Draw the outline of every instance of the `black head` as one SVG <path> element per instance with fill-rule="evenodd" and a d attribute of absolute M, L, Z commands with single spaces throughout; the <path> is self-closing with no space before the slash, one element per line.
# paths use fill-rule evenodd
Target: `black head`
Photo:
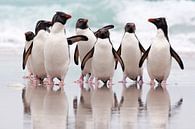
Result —
<path fill-rule="evenodd" d="M 46 31 L 51 25 L 52 27 L 52 22 L 43 20 L 39 20 L 36 25 L 35 30 L 35 35 L 37 35 L 37 33 L 41 30 L 45 30 Z"/>
<path fill-rule="evenodd" d="M 77 28 L 84 29 L 88 28 L 88 24 L 86 23 L 88 23 L 88 19 L 80 18 L 77 20 L 76 27 Z"/>
<path fill-rule="evenodd" d="M 125 26 L 125 32 L 134 33 L 135 33 L 136 28 L 134 23 L 127 23 Z"/>
<path fill-rule="evenodd" d="M 168 26 L 165 18 L 163 17 L 159 17 L 161 18 L 152 18 L 148 19 L 148 21 L 154 24 L 157 28 L 158 29 L 162 29 L 164 33 L 168 40 Z"/>
<path fill-rule="evenodd" d="M 57 11 L 59 12 L 55 12 L 57 13 L 53 16 L 52 20 L 52 24 L 57 23 L 55 22 L 59 22 L 64 25 L 65 25 L 67 20 L 71 18 L 71 15 L 67 14 L 63 12 Z"/>
<path fill-rule="evenodd" d="M 114 25 L 109 25 L 102 27 L 102 28 L 95 32 L 95 36 L 98 38 L 105 39 L 105 38 L 109 38 L 110 35 L 109 30 L 110 29 L 114 28 Z"/>
<path fill-rule="evenodd" d="M 102 28 L 103 29 L 99 29 L 96 36 L 98 37 L 96 38 L 106 39 L 104 38 L 109 38 L 110 34 L 108 29 Z"/>
<path fill-rule="evenodd" d="M 33 32 L 31 31 L 29 31 L 25 33 L 25 37 L 26 41 L 30 41 L 33 40 L 34 36 L 35 36 Z"/>

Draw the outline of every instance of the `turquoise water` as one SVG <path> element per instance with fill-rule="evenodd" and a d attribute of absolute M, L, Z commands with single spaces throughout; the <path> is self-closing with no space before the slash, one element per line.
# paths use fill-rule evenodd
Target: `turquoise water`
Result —
<path fill-rule="evenodd" d="M 136 1 L 124 0 L 119 1 L 117 0 L 53 0 L 0 0 L 0 31 L 1 29 L 0 38 L 0 48 L 5 50 L 14 49 L 19 50 L 23 48 L 24 44 L 24 32 L 31 30 L 33 31 L 35 25 L 38 20 L 43 19 L 51 20 L 52 16 L 54 15 L 55 11 L 63 11 L 68 13 L 72 15 L 72 19 L 67 22 L 66 27 L 68 35 L 75 35 L 75 23 L 77 19 L 81 17 L 89 19 L 90 28 L 95 31 L 97 29 L 107 24 L 111 24 L 115 25 L 115 29 L 111 31 L 111 39 L 115 47 L 117 48 L 122 38 L 124 25 L 128 22 L 135 22 L 137 30 L 137 34 L 139 38 L 143 45 L 147 48 L 150 44 L 151 38 L 155 36 L 156 29 L 153 25 L 147 22 L 147 19 L 153 17 L 166 17 L 168 22 L 170 39 L 172 46 L 178 51 L 195 51 L 195 37 L 194 39 L 195 31 L 195 1 L 186 1 L 182 0 L 178 1 L 170 1 L 150 0 L 144 1 L 140 0 Z"/>

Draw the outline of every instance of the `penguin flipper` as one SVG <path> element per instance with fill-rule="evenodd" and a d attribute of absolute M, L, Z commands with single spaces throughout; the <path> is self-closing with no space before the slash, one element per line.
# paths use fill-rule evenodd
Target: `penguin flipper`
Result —
<path fill-rule="evenodd" d="M 101 28 L 102 29 L 107 29 L 108 30 L 114 28 L 114 25 L 107 25 Z M 97 38 L 97 34 L 100 29 L 99 29 L 95 32 L 94 33 L 94 34 Z"/>
<path fill-rule="evenodd" d="M 151 45 L 144 53 L 141 58 L 139 62 L 139 67 L 141 68 L 144 62 L 144 61 L 148 56 L 149 50 L 150 52 Z"/>
<path fill-rule="evenodd" d="M 117 51 L 118 56 L 119 55 L 121 55 L 121 43 Z"/>
<path fill-rule="evenodd" d="M 79 53 L 78 46 L 77 44 L 75 49 L 74 56 L 74 61 L 77 66 L 79 63 L 79 59 L 78 61 Z"/>
<path fill-rule="evenodd" d="M 145 53 L 145 50 L 138 38 L 136 34 L 135 35 L 135 36 L 139 43 L 139 47 L 141 52 Z"/>
<path fill-rule="evenodd" d="M 107 29 L 111 29 L 114 28 L 114 25 L 107 25 L 101 28 Z"/>
<path fill-rule="evenodd" d="M 31 43 L 31 44 L 27 51 L 26 52 L 24 48 L 23 55 L 23 60 L 22 67 L 24 71 L 29 55 L 31 54 L 31 53 L 33 45 L 33 43 Z"/>
<path fill-rule="evenodd" d="M 85 65 L 88 60 L 89 59 L 93 56 L 94 52 L 94 46 L 86 55 L 82 61 L 81 66 L 81 70 L 83 70 Z"/>
<path fill-rule="evenodd" d="M 125 68 L 125 67 L 122 59 L 115 50 L 113 47 L 112 50 L 114 57 L 116 61 L 116 64 L 118 60 L 119 61 L 121 65 L 123 72 Z M 116 65 L 115 66 L 116 68 Z"/>
<path fill-rule="evenodd" d="M 70 37 L 67 38 L 68 44 L 69 45 L 71 45 L 76 42 L 81 41 L 88 41 L 88 38 L 86 36 L 82 35 L 78 35 Z"/>
<path fill-rule="evenodd" d="M 184 68 L 183 62 L 182 61 L 178 54 L 174 51 L 174 50 L 170 45 L 170 52 L 172 57 L 175 58 L 175 59 L 178 63 L 181 69 L 183 70 Z"/>
<path fill-rule="evenodd" d="M 120 57 L 121 53 L 121 43 L 117 51 L 117 53 Z M 116 69 L 117 69 L 118 61 L 116 61 L 115 68 Z"/>

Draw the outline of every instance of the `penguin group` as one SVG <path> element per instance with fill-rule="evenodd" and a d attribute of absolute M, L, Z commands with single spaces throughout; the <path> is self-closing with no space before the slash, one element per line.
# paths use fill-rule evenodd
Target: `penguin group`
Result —
<path fill-rule="evenodd" d="M 148 21 L 154 24 L 157 29 L 157 33 L 148 49 L 145 50 L 138 38 L 135 32 L 136 31 L 136 27 L 135 23 L 127 23 L 124 28 L 124 33 L 119 47 L 116 51 L 110 39 L 110 30 L 114 28 L 114 25 L 108 25 L 101 28 L 94 32 L 90 28 L 88 24 L 88 19 L 83 18 L 79 18 L 76 23 L 76 35 L 71 37 L 67 37 L 65 27 L 67 20 L 71 18 L 71 15 L 58 11 L 54 15 L 51 21 L 43 20 L 38 21 L 35 27 L 35 33 L 29 31 L 25 33 L 25 39 L 26 41 L 23 54 L 23 62 L 22 66 L 24 70 L 27 66 L 29 73 L 29 77 L 36 83 L 39 79 L 40 83 L 45 82 L 49 86 L 54 86 L 53 79 L 55 78 L 59 79 L 59 86 L 64 87 L 64 80 L 68 70 L 70 62 L 70 54 L 69 45 L 76 43 L 74 55 L 74 63 L 81 66 L 81 73 L 80 78 L 75 82 L 82 83 L 85 79 L 89 83 L 93 83 L 95 77 L 95 83 L 97 86 L 100 80 L 106 84 L 111 85 L 115 70 L 119 63 L 121 66 L 123 73 L 123 78 L 121 83 L 126 83 L 127 78 L 140 83 L 143 83 L 143 64 L 146 58 L 147 60 L 147 70 L 151 81 L 151 85 L 154 85 L 154 80 L 161 84 L 165 84 L 170 72 L 171 68 L 172 56 L 177 61 L 181 69 L 185 69 L 181 59 L 171 46 L 168 35 L 168 26 L 165 17 L 155 18 L 150 18 Z"/>

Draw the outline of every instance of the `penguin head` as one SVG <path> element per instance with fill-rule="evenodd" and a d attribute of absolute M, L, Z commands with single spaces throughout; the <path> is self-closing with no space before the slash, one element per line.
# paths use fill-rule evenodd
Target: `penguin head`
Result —
<path fill-rule="evenodd" d="M 167 23 L 165 18 L 163 17 L 159 17 L 161 18 L 152 18 L 148 19 L 148 21 L 154 24 L 157 28 L 158 29 L 168 28 L 167 27 Z"/>
<path fill-rule="evenodd" d="M 35 30 L 35 35 L 37 35 L 37 33 L 41 30 L 45 30 L 46 31 L 51 25 L 52 27 L 52 22 L 43 20 L 39 20 L 36 25 Z"/>
<path fill-rule="evenodd" d="M 83 29 L 89 28 L 88 27 L 88 19 L 80 18 L 77 20 L 76 27 L 76 28 Z"/>
<path fill-rule="evenodd" d="M 71 15 L 67 14 L 63 12 L 57 11 L 59 12 L 55 12 L 57 13 L 53 16 L 52 20 L 52 24 L 56 23 L 57 22 L 61 23 L 61 24 L 65 25 L 67 20 L 71 18 Z"/>
<path fill-rule="evenodd" d="M 33 40 L 34 36 L 35 36 L 33 32 L 31 31 L 29 31 L 25 33 L 25 37 L 26 41 L 30 41 Z"/>
<path fill-rule="evenodd" d="M 164 33 L 168 41 L 169 41 L 168 34 L 168 26 L 165 18 L 163 17 L 159 17 L 161 18 L 152 18 L 148 19 L 148 21 L 154 24 L 157 28 L 158 29 L 162 29 L 162 30 Z"/>
<path fill-rule="evenodd" d="M 95 31 L 95 35 L 97 38 L 106 39 L 104 38 L 109 38 L 110 35 L 109 30 L 110 29 L 114 28 L 114 25 L 108 25 L 106 26 L 105 26 L 100 29 L 96 32 Z"/>
<path fill-rule="evenodd" d="M 109 38 L 110 33 L 109 32 L 107 29 L 101 28 L 103 29 L 98 30 L 97 34 L 97 38 L 106 39 L 104 38 Z"/>
<path fill-rule="evenodd" d="M 127 23 L 125 26 L 125 32 L 131 33 L 135 33 L 136 28 L 134 23 Z"/>

